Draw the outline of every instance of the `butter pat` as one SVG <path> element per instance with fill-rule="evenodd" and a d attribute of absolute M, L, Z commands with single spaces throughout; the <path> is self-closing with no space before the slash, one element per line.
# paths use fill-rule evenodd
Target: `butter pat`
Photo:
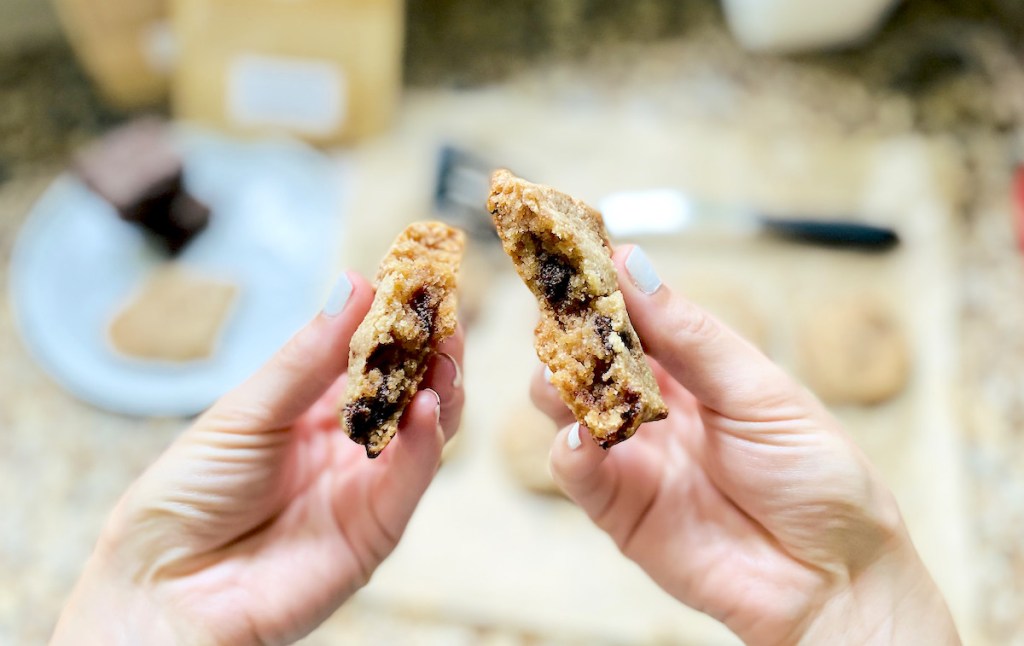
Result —
<path fill-rule="evenodd" d="M 174 116 L 246 135 L 289 134 L 320 145 L 343 143 L 382 130 L 392 118 L 400 92 L 404 3 L 398 0 L 175 0 L 173 16 L 179 47 L 178 66 L 173 83 Z"/>

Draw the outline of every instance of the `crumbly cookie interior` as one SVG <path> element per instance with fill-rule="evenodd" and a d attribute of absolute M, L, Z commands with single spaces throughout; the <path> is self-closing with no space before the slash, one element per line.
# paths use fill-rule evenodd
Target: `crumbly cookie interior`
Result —
<path fill-rule="evenodd" d="M 423 222 L 409 225 L 395 241 L 378 270 L 375 298 L 368 313 L 356 331 L 351 342 L 347 390 L 341 413 L 343 429 L 352 440 L 366 447 L 368 457 L 377 457 L 396 433 L 401 415 L 417 391 L 427 368 L 427 362 L 441 341 L 454 334 L 457 322 L 457 276 L 464 245 L 463 232 L 438 222 Z"/>

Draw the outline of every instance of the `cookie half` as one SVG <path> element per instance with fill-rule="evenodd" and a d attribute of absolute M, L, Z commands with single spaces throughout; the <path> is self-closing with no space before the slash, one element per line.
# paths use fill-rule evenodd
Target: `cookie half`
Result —
<path fill-rule="evenodd" d="M 399 235 L 380 265 L 376 279 L 376 293 L 369 311 L 353 336 L 350 347 L 347 390 L 341 410 L 341 426 L 352 440 L 364 446 L 368 457 L 375 458 L 381 453 L 396 433 L 402 413 L 417 391 L 427 368 L 427 363 L 441 342 L 455 332 L 457 321 L 457 278 L 464 247 L 464 233 L 439 222 L 421 222 L 410 225 Z"/>
<path fill-rule="evenodd" d="M 641 423 L 666 418 L 668 411 L 627 313 L 611 257 L 611 248 L 601 214 L 587 205 L 552 188 L 527 182 L 502 169 L 493 174 L 488 205 L 504 248 L 515 264 L 516 270 L 538 301 L 541 317 L 534 334 L 537 354 L 553 373 L 552 382 L 577 420 L 588 428 L 597 442 L 605 449 L 632 436 Z"/>

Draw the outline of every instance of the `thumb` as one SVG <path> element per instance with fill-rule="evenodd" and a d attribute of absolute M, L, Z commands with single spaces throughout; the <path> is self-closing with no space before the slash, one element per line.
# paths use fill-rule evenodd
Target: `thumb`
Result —
<path fill-rule="evenodd" d="M 660 481 L 662 456 L 654 446 L 637 441 L 622 443 L 610 451 L 601 449 L 586 428 L 576 423 L 558 432 L 551 451 L 550 465 L 553 478 L 560 488 L 590 517 L 593 522 L 613 539 L 621 549 L 625 549 L 657 496 Z"/>
<path fill-rule="evenodd" d="M 791 419 L 804 416 L 813 399 L 780 368 L 761 353 L 758 349 L 699 307 L 672 292 L 659 278 L 650 260 L 639 246 L 626 246 L 617 250 L 614 257 L 620 280 L 620 285 L 630 318 L 647 352 L 659 362 L 671 376 L 695 396 L 703 406 L 725 417 L 740 421 L 756 422 L 782 418 Z"/>
<path fill-rule="evenodd" d="M 360 565 L 364 577 L 368 580 L 372 573 L 397 545 L 412 515 L 438 468 L 445 435 L 440 427 L 441 404 L 439 394 L 426 388 L 416 394 L 401 418 L 398 433 L 380 457 L 371 461 L 360 456 L 361 470 L 369 472 L 369 477 L 351 478 L 351 465 L 339 464 L 334 467 L 335 478 L 330 483 L 332 505 L 337 523 Z"/>
<path fill-rule="evenodd" d="M 353 334 L 369 309 L 374 290 L 367 281 L 353 271 L 340 276 L 322 312 L 294 336 L 256 373 L 241 385 L 224 396 L 203 416 L 239 431 L 259 433 L 288 427 L 317 401 L 348 367 L 349 345 Z"/>
<path fill-rule="evenodd" d="M 589 513 L 590 509 L 599 510 L 604 502 L 610 497 L 610 486 L 612 479 L 608 477 L 608 472 L 611 467 L 605 466 L 609 452 L 602 449 L 592 439 L 589 432 L 578 423 L 574 423 L 558 432 L 550 453 L 550 466 L 552 477 L 565 494 Z"/>

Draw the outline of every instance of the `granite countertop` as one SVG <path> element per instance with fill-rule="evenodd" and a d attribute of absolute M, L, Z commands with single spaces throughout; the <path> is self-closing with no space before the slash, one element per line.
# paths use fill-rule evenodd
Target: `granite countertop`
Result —
<path fill-rule="evenodd" d="M 1012 37 L 965 1 L 962 15 L 948 12 L 940 3 L 923 2 L 898 14 L 872 47 L 859 52 L 793 58 L 757 57 L 738 50 L 726 33 L 716 12 L 687 3 L 645 0 L 625 9 L 599 8 L 610 3 L 575 0 L 559 3 L 560 11 L 544 12 L 538 3 L 499 2 L 513 18 L 496 26 L 494 3 L 473 0 L 454 19 L 456 2 L 410 3 L 407 73 L 411 85 L 459 87 L 513 75 L 524 66 L 555 64 L 554 74 L 590 74 L 594 83 L 627 91 L 631 84 L 650 83 L 662 107 L 678 115 L 713 119 L 725 126 L 743 122 L 745 132 L 786 132 L 812 128 L 853 138 L 921 134 L 948 144 L 962 176 L 958 249 L 964 445 L 963 466 L 970 479 L 980 596 L 977 621 L 992 644 L 1024 644 L 1024 333 L 1024 267 L 1013 228 L 1010 183 L 1024 133 L 1024 67 Z M 141 421 L 102 413 L 69 397 L 39 370 L 18 341 L 7 297 L 7 270 L 13 239 L 32 202 L 62 168 L 68 151 L 123 117 L 101 107 L 63 45 L 56 43 L 0 61 L 0 344 L 0 503 L 7 513 L 0 534 L 0 643 L 43 642 L 106 514 L 126 485 L 169 443 L 186 422 L 168 419 Z M 503 48 L 485 48 L 486 34 L 504 33 Z M 487 634 L 470 630 L 462 643 L 489 643 Z M 567 25 L 580 26 L 586 33 L 562 39 Z M 433 56 L 425 55 L 439 41 L 448 43 Z M 706 100 L 689 103 L 695 86 Z"/>

